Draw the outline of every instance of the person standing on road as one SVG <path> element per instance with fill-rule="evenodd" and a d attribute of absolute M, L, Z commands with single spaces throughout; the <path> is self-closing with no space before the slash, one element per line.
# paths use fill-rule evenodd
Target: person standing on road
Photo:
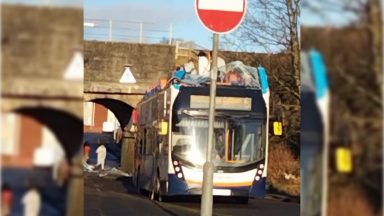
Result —
<path fill-rule="evenodd" d="M 85 141 L 84 146 L 84 161 L 87 163 L 90 157 L 91 148 L 89 142 L 87 141 Z"/>
<path fill-rule="evenodd" d="M 28 190 L 24 195 L 22 199 L 22 203 L 24 207 L 24 216 L 38 216 L 40 215 L 41 201 L 41 197 L 37 187 L 30 182 L 29 182 L 28 186 Z"/>
<path fill-rule="evenodd" d="M 114 131 L 113 137 L 115 142 L 116 143 L 120 143 L 120 140 L 121 142 L 123 136 L 123 132 L 121 128 L 122 127 L 117 127 Z"/>
<path fill-rule="evenodd" d="M 13 193 L 11 189 L 8 185 L 4 184 L 2 187 L 2 200 L 1 211 L 1 215 L 6 216 L 12 215 L 11 214 L 12 205 L 13 197 Z"/>
<path fill-rule="evenodd" d="M 70 177 L 71 167 L 67 160 L 68 159 L 63 159 L 58 166 L 57 171 L 57 177 L 56 181 L 59 186 L 64 186 L 68 181 Z"/>
<path fill-rule="evenodd" d="M 107 152 L 106 148 L 104 144 L 102 144 L 96 149 L 97 157 L 97 163 L 96 167 L 97 166 L 101 165 L 101 169 L 104 170 L 105 165 L 105 161 L 107 153 Z"/>

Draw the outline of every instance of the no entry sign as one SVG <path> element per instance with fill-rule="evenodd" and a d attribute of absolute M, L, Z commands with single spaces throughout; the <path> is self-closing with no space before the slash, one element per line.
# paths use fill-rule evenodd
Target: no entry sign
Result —
<path fill-rule="evenodd" d="M 244 18 L 246 13 L 247 4 L 247 0 L 196 0 L 196 8 L 197 14 L 200 20 L 206 28 L 215 33 L 221 34 L 228 33 L 236 29 L 240 25 Z"/>

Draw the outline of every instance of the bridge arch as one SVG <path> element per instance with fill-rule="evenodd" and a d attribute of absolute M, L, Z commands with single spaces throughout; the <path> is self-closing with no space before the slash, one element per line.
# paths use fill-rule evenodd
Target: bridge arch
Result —
<path fill-rule="evenodd" d="M 115 99 L 111 98 L 96 98 L 89 101 L 101 105 L 110 110 L 115 116 L 119 122 L 121 128 L 124 132 L 124 127 L 127 126 L 131 118 L 132 110 L 133 112 L 134 107 L 120 100 Z"/>
<path fill-rule="evenodd" d="M 61 145 L 64 150 L 66 157 L 69 161 L 78 153 L 82 144 L 83 135 L 82 130 L 82 119 L 75 115 L 64 110 L 57 109 L 49 107 L 39 106 L 41 107 L 30 107 L 22 107 L 9 111 L 9 112 L 30 117 L 34 119 L 38 122 L 50 129 Z"/>

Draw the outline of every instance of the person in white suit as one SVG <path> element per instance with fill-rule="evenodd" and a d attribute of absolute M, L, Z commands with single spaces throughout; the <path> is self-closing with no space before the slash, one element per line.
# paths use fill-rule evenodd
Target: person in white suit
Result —
<path fill-rule="evenodd" d="M 208 56 L 204 51 L 200 51 L 198 55 L 198 67 L 199 65 L 198 71 L 199 75 L 207 77 L 210 77 L 210 73 L 212 60 L 212 52 L 209 52 Z M 218 56 L 217 63 L 217 67 L 219 71 L 225 72 L 226 70 L 225 66 L 226 66 L 225 60 L 223 58 L 219 57 Z"/>
<path fill-rule="evenodd" d="M 101 169 L 104 170 L 105 165 L 105 161 L 107 153 L 107 152 L 106 148 L 104 144 L 102 144 L 96 149 L 97 157 L 97 162 L 96 166 L 97 166 L 101 165 Z"/>
<path fill-rule="evenodd" d="M 38 216 L 40 215 L 41 201 L 41 197 L 39 192 L 36 187 L 35 187 L 30 183 L 29 182 L 28 190 L 24 195 L 22 199 L 22 203 L 24 207 L 24 216 Z"/>
<path fill-rule="evenodd" d="M 206 77 L 209 77 L 210 75 L 210 61 L 209 57 L 204 51 L 200 51 L 198 55 L 198 71 L 199 75 Z"/>

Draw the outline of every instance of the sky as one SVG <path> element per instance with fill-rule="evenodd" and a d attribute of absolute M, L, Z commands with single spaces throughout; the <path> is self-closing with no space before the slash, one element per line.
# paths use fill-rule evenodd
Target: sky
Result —
<path fill-rule="evenodd" d="M 198 18 L 195 11 L 195 0 L 107 0 L 84 0 L 84 19 L 91 18 L 119 20 L 140 21 L 148 22 L 156 24 L 150 24 L 144 25 L 144 35 L 152 35 L 160 37 L 169 37 L 169 24 L 172 24 L 173 31 L 173 37 L 180 38 L 193 41 L 205 48 L 211 49 L 212 45 L 212 33 L 203 27 Z M 303 10 L 300 22 L 303 25 L 309 25 L 314 26 L 337 21 L 340 25 L 345 21 L 340 14 L 333 14 L 323 17 L 315 16 L 309 11 Z M 131 24 L 135 30 L 136 34 L 136 39 L 138 38 L 139 24 Z M 157 34 L 150 29 L 159 29 L 165 32 Z M 255 47 L 255 51 L 261 52 L 265 49 Z M 159 38 L 152 38 L 152 40 L 159 40 Z M 130 35 L 127 33 L 121 35 Z"/>
<path fill-rule="evenodd" d="M 145 42 L 157 42 L 164 38 L 169 38 L 172 31 L 172 38 L 180 38 L 189 41 L 193 41 L 203 48 L 212 49 L 212 33 L 207 30 L 200 22 L 195 11 L 195 0 L 82 0 L 3 0 L 3 2 L 9 2 L 13 3 L 20 2 L 30 4 L 45 5 L 49 4 L 54 5 L 76 6 L 83 5 L 85 22 L 96 24 L 96 27 L 84 26 L 84 39 L 90 39 L 109 40 L 109 20 L 112 20 L 112 40 L 117 40 L 131 42 L 138 42 L 140 37 L 140 22 L 143 22 L 142 27 L 142 35 Z M 347 22 L 341 14 L 330 14 L 322 17 L 313 15 L 312 11 L 302 10 L 300 21 L 300 25 L 309 25 L 313 26 L 324 25 L 335 22 L 340 25 Z M 255 47 L 255 52 L 264 52 L 263 48 Z"/>
<path fill-rule="evenodd" d="M 93 18 L 104 19 L 121 20 L 146 22 L 152 24 L 144 24 L 144 35 L 149 35 L 145 33 L 157 34 L 151 30 L 165 31 L 158 37 L 169 37 L 170 26 L 172 23 L 172 36 L 175 38 L 181 38 L 187 41 L 192 40 L 202 47 L 209 48 L 212 46 L 211 38 L 212 34 L 202 26 L 195 13 L 194 4 L 194 0 L 128 0 L 84 0 L 84 15 L 85 19 Z M 139 24 L 132 24 L 130 26 L 136 29 L 136 34 L 139 30 Z M 145 32 L 146 28 L 149 32 Z"/>

